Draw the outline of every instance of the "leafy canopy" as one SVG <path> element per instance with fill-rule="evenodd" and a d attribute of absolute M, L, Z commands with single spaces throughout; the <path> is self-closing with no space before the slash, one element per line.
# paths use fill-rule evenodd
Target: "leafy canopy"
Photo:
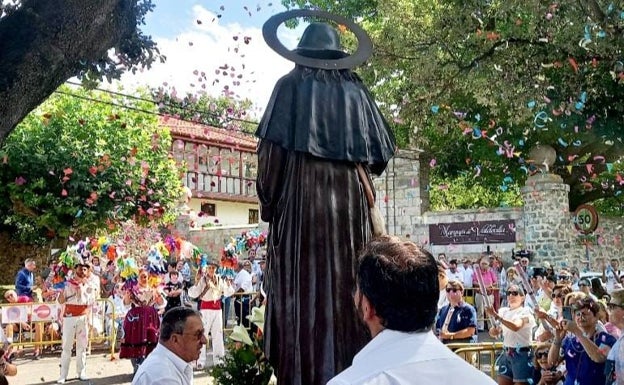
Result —
<path fill-rule="evenodd" d="M 596 0 L 585 2 L 544 2 L 517 0 L 486 2 L 471 0 L 391 0 L 380 2 L 366 0 L 345 2 L 284 0 L 288 6 L 306 6 L 323 8 L 359 20 L 371 35 L 375 44 L 375 53 L 369 64 L 359 71 L 392 121 L 401 146 L 423 147 L 434 160 L 431 164 L 434 180 L 452 181 L 465 175 L 472 175 L 473 183 L 497 195 L 499 204 L 504 204 L 507 191 L 516 191 L 529 174 L 541 171 L 528 156 L 537 144 L 553 146 L 557 153 L 553 171 L 571 186 L 570 201 L 572 210 L 581 203 L 598 201 L 600 207 L 624 207 L 623 189 L 624 119 L 622 100 L 624 78 L 623 49 L 624 8 L 616 3 Z"/>
<path fill-rule="evenodd" d="M 147 111 L 156 111 L 153 103 L 106 94 L 95 94 L 82 90 L 63 87 L 24 119 L 7 139 L 0 150 L 0 213 L 5 225 L 15 230 L 17 236 L 26 241 L 40 241 L 45 238 L 92 235 L 96 230 L 104 228 L 113 229 L 118 223 L 131 219 L 144 224 L 154 221 L 168 220 L 166 213 L 177 201 L 181 192 L 181 184 L 175 164 L 169 155 L 171 140 L 169 132 L 158 128 L 156 114 L 134 111 L 119 106 L 131 107 Z M 103 102 L 98 103 L 83 99 L 95 97 Z"/>

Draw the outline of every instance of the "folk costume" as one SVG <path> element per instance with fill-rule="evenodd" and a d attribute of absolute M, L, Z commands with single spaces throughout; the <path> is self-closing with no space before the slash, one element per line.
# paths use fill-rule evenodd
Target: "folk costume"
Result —
<path fill-rule="evenodd" d="M 66 281 L 63 290 L 60 302 L 64 303 L 62 333 L 62 349 L 60 367 L 60 376 L 57 383 L 64 383 L 68 375 L 74 340 L 76 345 L 76 368 L 79 379 L 83 380 L 87 379 L 86 370 L 87 353 L 89 330 L 89 318 L 91 309 L 97 298 L 97 294 L 99 290 L 99 286 L 96 287 L 87 275 L 83 277 L 75 276 Z M 80 261 L 75 267 L 89 267 L 88 263 Z"/>
<path fill-rule="evenodd" d="M 210 333 L 213 353 L 213 363 L 217 364 L 221 362 L 225 353 L 223 334 L 223 316 L 221 304 L 221 299 L 223 295 L 228 297 L 232 295 L 233 291 L 229 285 L 220 277 L 215 272 L 211 278 L 207 273 L 197 279 L 195 285 L 188 289 L 189 296 L 198 299 L 198 308 L 201 315 L 205 335 L 207 340 Z M 205 368 L 207 361 L 206 345 L 202 346 L 200 356 L 197 363 L 198 368 Z M 219 267 L 216 263 L 211 262 L 210 264 Z"/>
<path fill-rule="evenodd" d="M 296 68 L 278 81 L 256 133 L 259 138 L 257 191 L 261 206 L 261 218 L 270 224 L 268 240 L 268 264 L 265 280 L 268 296 L 265 330 L 265 352 L 276 372 L 278 383 L 297 385 L 325 384 L 335 375 L 349 366 L 354 356 L 368 341 L 367 331 L 357 316 L 352 297 L 357 256 L 371 237 L 369 209 L 362 180 L 358 176 L 356 164 L 361 164 L 366 171 L 366 182 L 370 183 L 369 173 L 381 174 L 395 151 L 394 138 L 384 118 L 358 75 L 348 69 L 370 55 L 370 41 L 363 30 L 348 20 L 321 11 L 297 10 L 273 16 L 263 27 L 266 42 L 280 54 L 296 62 Z M 337 31 L 325 24 L 313 23 L 306 29 L 296 50 L 286 52 L 272 29 L 285 20 L 298 16 L 318 16 L 338 21 L 352 30 L 359 39 L 358 52 L 351 56 L 341 51 Z"/>
<path fill-rule="evenodd" d="M 147 279 L 143 283 L 140 277 L 139 284 L 127 291 L 124 300 L 124 304 L 131 307 L 126 314 L 123 324 L 124 337 L 120 345 L 120 358 L 130 358 L 132 363 L 135 374 L 139 366 L 157 345 L 159 338 L 160 320 L 158 311 L 164 304 L 164 300 L 156 290 L 147 284 Z"/>

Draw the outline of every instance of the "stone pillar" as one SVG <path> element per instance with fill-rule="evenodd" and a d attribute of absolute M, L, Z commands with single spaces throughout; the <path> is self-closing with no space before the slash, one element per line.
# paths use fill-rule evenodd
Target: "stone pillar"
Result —
<path fill-rule="evenodd" d="M 572 241 L 569 236 L 570 220 L 568 195 L 570 187 L 564 183 L 560 176 L 546 172 L 541 172 L 529 177 L 521 191 L 524 202 L 523 218 L 525 231 L 525 248 L 534 251 L 537 261 L 546 260 L 553 262 L 564 262 L 572 246 Z"/>
<path fill-rule="evenodd" d="M 409 234 L 412 240 L 419 241 L 420 235 L 414 233 L 419 224 L 423 224 L 422 214 L 429 209 L 428 174 L 428 169 L 420 167 L 420 152 L 416 150 L 399 150 L 395 156 L 389 163 L 384 173 L 379 177 L 373 180 L 376 191 L 376 202 L 386 221 L 388 233 L 403 237 Z"/>
<path fill-rule="evenodd" d="M 191 222 L 192 220 L 190 215 L 186 214 L 182 214 L 177 217 L 175 221 L 175 225 L 176 235 L 188 240 L 190 237 Z"/>

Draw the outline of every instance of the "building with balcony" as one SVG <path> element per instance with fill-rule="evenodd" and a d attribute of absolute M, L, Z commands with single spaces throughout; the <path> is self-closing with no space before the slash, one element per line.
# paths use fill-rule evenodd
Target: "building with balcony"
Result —
<path fill-rule="evenodd" d="M 185 121 L 170 117 L 162 117 L 159 124 L 169 129 L 172 137 L 172 154 L 176 161 L 184 166 L 183 183 L 190 191 L 191 199 L 188 205 L 198 215 L 193 225 L 197 228 L 217 220 L 220 225 L 246 225 L 259 223 L 259 206 L 256 194 L 257 159 L 256 152 L 257 140 L 254 136 L 241 132 Z"/>

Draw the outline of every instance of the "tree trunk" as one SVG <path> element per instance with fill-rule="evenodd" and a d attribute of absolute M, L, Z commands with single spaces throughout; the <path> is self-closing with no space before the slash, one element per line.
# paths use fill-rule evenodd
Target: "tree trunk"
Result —
<path fill-rule="evenodd" d="M 0 144 L 25 116 L 42 102 L 64 82 L 73 76 L 78 75 L 86 62 L 94 62 L 106 57 L 108 50 L 114 47 L 119 47 L 122 41 L 132 36 L 137 29 L 136 0 L 57 0 L 53 1 L 23 0 L 20 9 L 0 20 Z"/>

